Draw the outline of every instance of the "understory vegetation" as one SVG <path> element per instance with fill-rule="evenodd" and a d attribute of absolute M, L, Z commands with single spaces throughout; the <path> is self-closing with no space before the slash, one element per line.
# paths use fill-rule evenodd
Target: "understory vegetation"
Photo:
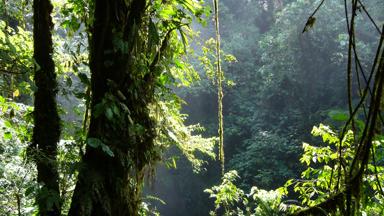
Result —
<path fill-rule="evenodd" d="M 384 0 L 236 0 L 107 0 L 1 0 L 0 5 L 0 215 L 74 215 L 78 216 L 103 215 L 119 216 L 128 215 L 256 215 L 384 215 L 384 85 Z"/>

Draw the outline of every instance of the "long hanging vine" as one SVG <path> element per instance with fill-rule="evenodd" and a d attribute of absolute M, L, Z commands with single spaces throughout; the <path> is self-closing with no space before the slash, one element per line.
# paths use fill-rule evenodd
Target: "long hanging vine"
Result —
<path fill-rule="evenodd" d="M 214 10 L 215 27 L 216 35 L 216 70 L 218 98 L 218 118 L 219 124 L 218 128 L 219 142 L 219 158 L 221 162 L 221 171 L 223 176 L 224 174 L 225 169 L 224 162 L 224 141 L 223 120 L 223 103 L 222 105 L 223 97 L 223 88 L 222 90 L 223 73 L 221 69 L 220 43 L 219 19 L 218 2 L 218 0 L 213 0 Z"/>

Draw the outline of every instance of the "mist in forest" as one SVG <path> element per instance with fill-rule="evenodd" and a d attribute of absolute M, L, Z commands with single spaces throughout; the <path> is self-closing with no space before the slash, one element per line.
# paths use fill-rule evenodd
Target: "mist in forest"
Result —
<path fill-rule="evenodd" d="M 319 214 L 346 215 L 384 215 L 384 120 L 383 116 L 384 86 L 384 0 L 327 1 L 323 0 L 217 0 L 204 2 L 199 0 L 32 0 L 0 1 L 0 215 L 67 215 L 71 216 L 114 215 L 146 216 L 150 215 L 185 216 Z"/>
<path fill-rule="evenodd" d="M 222 0 L 220 4 L 220 27 L 222 51 L 227 54 L 236 56 L 236 62 L 224 62 L 223 69 L 225 74 L 224 99 L 224 138 L 226 170 L 236 169 L 239 173 L 240 179 L 236 182 L 247 192 L 251 186 L 271 190 L 283 185 L 289 179 L 299 177 L 304 168 L 299 159 L 302 152 L 302 142 L 317 143 L 321 140 L 311 135 L 312 127 L 321 123 L 328 123 L 336 127 L 342 125 L 333 119 L 333 113 L 347 113 L 346 68 L 348 37 L 343 4 L 338 1 L 327 1 L 315 15 L 316 22 L 306 26 L 309 17 L 318 5 L 317 1 L 253 0 L 244 0 L 240 1 Z M 208 160 L 204 170 L 196 174 L 192 172 L 191 165 L 181 156 L 176 169 L 168 169 L 159 164 L 154 180 L 147 185 L 146 194 L 159 197 L 166 203 L 150 202 L 164 215 L 208 215 L 209 210 L 214 209 L 213 199 L 204 190 L 220 182 L 220 166 L 218 161 Z M 205 129 L 205 136 L 217 136 L 217 91 L 213 81 L 209 79 L 200 62 L 196 61 L 195 66 L 203 78 L 190 89 L 178 89 L 178 94 L 186 101 L 182 111 L 188 115 L 188 124 L 200 123 Z M 360 27 L 356 32 L 357 37 L 363 45 L 357 48 L 361 56 L 362 67 L 368 71 L 372 62 L 377 44 L 377 34 L 375 27 L 368 22 L 368 17 L 362 13 L 358 13 L 356 26 Z M 213 21 L 210 19 L 206 28 L 195 25 L 195 29 L 200 30 L 200 44 L 214 36 Z M 383 21 L 383 16 L 377 8 L 384 8 L 383 2 L 367 2 L 366 8 L 371 11 L 374 18 Z M 359 92 L 353 91 L 353 103 L 357 103 Z M 203 55 L 196 45 L 195 54 Z M 356 80 L 353 85 L 358 86 Z"/>

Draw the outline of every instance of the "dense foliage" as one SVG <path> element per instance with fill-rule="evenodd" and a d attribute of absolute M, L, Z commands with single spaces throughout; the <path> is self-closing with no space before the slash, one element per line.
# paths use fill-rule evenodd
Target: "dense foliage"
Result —
<path fill-rule="evenodd" d="M 224 75 L 217 76 L 217 59 L 213 8 L 210 3 L 197 0 L 112 0 L 51 0 L 53 9 L 50 15 L 54 25 L 52 30 L 54 74 L 57 84 L 57 105 L 60 116 L 60 140 L 57 144 L 57 155 L 53 159 L 38 150 L 32 157 L 27 146 L 39 146 L 34 139 L 36 125 L 33 118 L 35 114 L 48 115 L 36 105 L 37 80 L 36 73 L 42 68 L 36 61 L 33 34 L 33 4 L 41 1 L 16 0 L 12 1 L 3 0 L 0 6 L 0 215 L 35 215 L 44 214 L 43 210 L 61 207 L 61 215 L 123 214 L 152 215 L 249 215 L 316 214 L 314 207 L 329 214 L 345 215 L 349 205 L 358 210 L 353 213 L 360 215 L 383 215 L 384 162 L 382 112 L 383 102 L 380 91 L 380 58 L 373 67 L 375 55 L 380 56 L 379 40 L 384 19 L 384 2 L 380 0 L 321 1 L 295 0 L 219 0 L 219 7 L 222 67 Z M 223 101 L 225 174 L 221 176 L 220 162 L 216 161 L 218 128 L 217 84 L 223 78 Z M 39 179 L 39 164 L 35 163 L 43 160 L 57 164 L 59 195 L 52 194 Z M 353 38 L 345 26 L 354 20 Z M 122 203 L 129 210 L 113 207 Z M 375 75 L 370 81 L 370 72 Z M 351 19 L 353 10 L 357 14 Z M 350 185 L 359 186 L 351 190 Z"/>
<path fill-rule="evenodd" d="M 32 195 L 45 198 L 36 200 L 46 202 L 39 209 L 62 206 L 62 213 L 66 214 L 70 206 L 78 171 L 84 166 L 82 158 L 85 152 L 100 151 L 102 156 L 130 161 L 135 164 L 138 171 L 127 171 L 126 174 L 133 174 L 131 182 L 137 198 L 127 197 L 134 203 L 140 203 L 141 180 L 144 174 L 152 175 L 152 163 L 160 160 L 175 167 L 175 158 L 171 156 L 164 156 L 160 153 L 170 146 L 176 146 L 192 164 L 195 170 L 199 170 L 204 162 L 196 151 L 213 158 L 215 155 L 212 150 L 215 139 L 207 139 L 198 134 L 200 126 L 184 126 L 185 115 L 180 114 L 180 100 L 172 91 L 171 87 L 188 85 L 197 75 L 184 56 L 189 47 L 187 37 L 192 37 L 192 30 L 188 27 L 194 17 L 199 20 L 208 13 L 200 3 L 192 1 L 175 2 L 171 0 L 167 5 L 160 2 L 149 2 L 144 12 L 145 21 L 137 36 L 138 43 L 145 42 L 140 50 L 136 46 L 135 51 L 140 58 L 135 58 L 130 69 L 134 71 L 130 79 L 137 80 L 135 85 L 128 81 L 131 91 L 116 89 L 102 97 L 101 103 L 94 101 L 90 103 L 92 97 L 98 94 L 94 91 L 90 92 L 91 85 L 102 87 L 91 80 L 88 59 L 90 29 L 94 22 L 94 4 L 89 1 L 52 1 L 54 9 L 51 14 L 55 25 L 52 37 L 55 41 L 53 57 L 59 86 L 59 94 L 58 101 L 63 122 L 57 158 L 50 158 L 42 152 L 36 152 L 33 157 L 46 162 L 57 160 L 59 174 L 60 198 L 42 186 L 34 184 L 35 172 L 32 160 L 28 161 L 25 152 L 28 143 L 31 142 L 32 128 L 30 116 L 28 120 L 28 131 L 24 125 L 26 115 L 31 115 L 31 111 L 19 113 L 19 106 L 31 105 L 31 94 L 36 91 L 34 80 L 34 70 L 39 71 L 44 65 L 37 64 L 32 58 L 33 48 L 31 44 L 31 2 L 24 1 L 2 2 L 1 41 L 2 88 L 4 93 L 1 98 L 2 106 L 1 122 L 5 130 L 2 134 L 2 155 L 4 166 L 11 169 L 2 169 L 2 203 L 5 214 L 23 214 L 40 211 L 36 208 Z M 132 152 L 125 156 L 104 138 L 97 138 L 87 135 L 90 118 L 99 117 L 106 118 L 108 124 L 121 127 L 129 126 L 131 145 L 136 145 L 132 142 L 135 138 L 139 144 L 137 148 L 131 148 Z M 124 50 L 133 48 L 124 41 L 116 39 L 113 44 L 117 53 L 124 54 Z M 145 133 L 150 139 L 145 142 L 152 143 L 146 151 L 142 151 L 144 157 L 136 158 Z M 153 75 L 153 87 L 148 87 L 149 91 L 143 92 L 149 83 L 139 81 L 147 74 Z M 121 103 L 121 97 L 134 97 L 135 103 L 140 109 Z M 113 80 L 100 80 L 106 84 L 113 89 Z M 140 100 L 146 93 L 149 99 Z M 15 146 L 11 149 L 9 143 L 13 141 Z M 33 113 L 39 113 L 41 109 L 35 109 Z M 49 128 L 43 133 L 50 135 Z M 16 178 L 18 172 L 22 179 Z M 12 101 L 20 101 L 20 105 Z M 152 136 L 147 130 L 153 131 Z M 105 65 L 109 62 L 100 62 Z"/>

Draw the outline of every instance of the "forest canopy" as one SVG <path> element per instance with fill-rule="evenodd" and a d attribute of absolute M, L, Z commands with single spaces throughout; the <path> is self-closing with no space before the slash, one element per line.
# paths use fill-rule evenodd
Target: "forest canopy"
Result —
<path fill-rule="evenodd" d="M 128 0 L 2 0 L 0 7 L 0 215 L 133 215 L 384 215 L 384 209 L 384 98 L 384 13 L 384 2 L 380 0 L 237 0 Z"/>

